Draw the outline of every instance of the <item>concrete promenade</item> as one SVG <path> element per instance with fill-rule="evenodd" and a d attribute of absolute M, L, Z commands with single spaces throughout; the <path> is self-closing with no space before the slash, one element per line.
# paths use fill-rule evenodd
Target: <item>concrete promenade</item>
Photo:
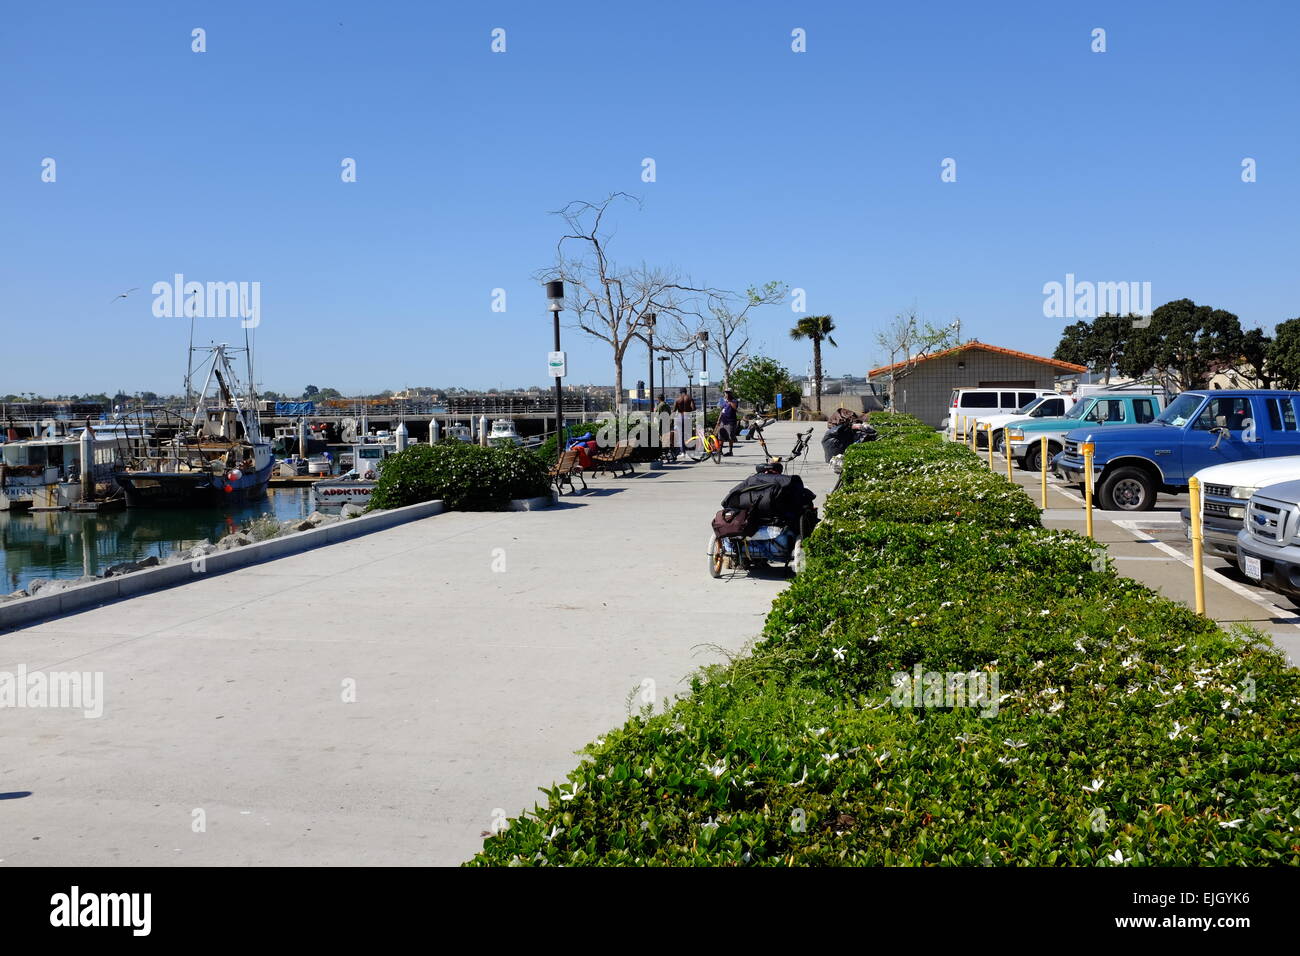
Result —
<path fill-rule="evenodd" d="M 450 513 L 0 635 L 0 670 L 103 672 L 104 713 L 94 720 L 73 709 L 0 709 L 0 865 L 251 865 L 458 864 L 476 852 L 497 811 L 511 816 L 545 798 L 537 789 L 563 780 L 581 746 L 627 719 L 629 695 L 653 688 L 658 701 L 684 690 L 683 677 L 756 637 L 772 599 L 788 582 L 784 572 L 712 580 L 705 564 L 710 521 L 723 495 L 761 460 L 757 444 L 741 443 L 734 458 L 589 480 L 590 493 L 564 496 L 560 507 L 531 513 Z M 815 442 L 800 473 L 822 503 L 835 479 Z M 797 426 L 785 422 L 768 428 L 769 449 L 787 454 Z"/>

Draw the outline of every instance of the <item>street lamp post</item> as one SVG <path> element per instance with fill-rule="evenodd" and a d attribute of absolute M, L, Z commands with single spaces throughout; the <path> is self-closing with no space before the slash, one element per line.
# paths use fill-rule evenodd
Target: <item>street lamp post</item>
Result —
<path fill-rule="evenodd" d="M 707 357 L 709 334 L 707 330 L 702 330 L 697 335 L 700 345 L 700 349 L 702 356 L 702 399 L 701 406 L 707 416 L 708 400 L 707 395 L 708 389 L 707 378 Z"/>
<path fill-rule="evenodd" d="M 556 353 L 561 353 L 560 327 L 559 316 L 561 311 L 564 294 L 564 284 L 560 279 L 546 282 L 546 296 L 549 301 L 548 309 L 553 315 L 554 349 Z M 555 376 L 555 414 L 557 433 L 557 463 L 565 450 L 564 445 L 562 399 L 562 380 L 560 375 Z"/>
<path fill-rule="evenodd" d="M 654 354 L 653 335 L 657 321 L 657 313 L 651 312 L 645 315 L 649 356 L 647 423 L 652 422 L 655 405 L 654 398 Z M 658 445 L 656 428 L 653 424 L 649 424 L 649 443 L 652 448 Z"/>

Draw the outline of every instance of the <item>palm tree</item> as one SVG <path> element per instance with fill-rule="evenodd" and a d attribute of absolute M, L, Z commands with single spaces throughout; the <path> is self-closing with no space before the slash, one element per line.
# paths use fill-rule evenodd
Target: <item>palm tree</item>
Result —
<path fill-rule="evenodd" d="M 838 345 L 830 335 L 836 329 L 831 315 L 802 317 L 790 331 L 791 338 L 797 341 L 811 339 L 813 347 L 813 360 L 815 411 L 821 412 L 822 370 L 821 345 L 824 340 L 834 347 Z"/>

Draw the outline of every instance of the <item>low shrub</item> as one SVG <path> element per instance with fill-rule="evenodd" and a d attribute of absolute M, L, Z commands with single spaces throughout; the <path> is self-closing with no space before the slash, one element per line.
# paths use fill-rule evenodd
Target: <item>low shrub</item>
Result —
<path fill-rule="evenodd" d="M 893 476 L 889 481 L 877 481 L 860 488 L 852 483 L 827 500 L 825 512 L 828 517 L 842 517 L 860 520 L 888 520 L 918 522 L 952 522 L 973 523 L 991 527 L 1020 527 L 1038 525 L 1040 521 L 1037 507 L 1018 487 L 999 476 L 982 470 L 947 467 L 936 471 L 917 469 Z"/>
<path fill-rule="evenodd" d="M 369 507 L 373 510 L 399 507 L 425 501 L 442 499 L 451 509 L 475 511 L 505 510 L 511 499 L 537 497 L 549 493 L 550 487 L 545 464 L 531 452 L 505 446 L 486 448 L 458 441 L 449 441 L 432 445 L 414 445 L 385 459 Z"/>
<path fill-rule="evenodd" d="M 807 567 L 776 600 L 752 654 L 696 672 L 687 695 L 656 714 L 646 709 L 590 747 L 566 784 L 546 789 L 547 801 L 486 842 L 473 865 L 1249 865 L 1300 862 L 1294 782 L 1300 772 L 1300 677 L 1257 632 L 1230 632 L 1114 572 L 1098 545 L 1073 533 L 1042 529 L 991 474 L 939 442 L 917 456 L 891 437 L 850 449 L 857 476 L 829 500 L 826 517 L 806 544 Z M 943 509 L 967 495 L 993 491 L 970 512 L 935 520 L 909 504 L 918 495 Z M 954 673 L 986 691 L 973 702 L 954 695 L 946 682 Z M 912 465 L 912 473 L 877 469 L 890 462 Z"/>

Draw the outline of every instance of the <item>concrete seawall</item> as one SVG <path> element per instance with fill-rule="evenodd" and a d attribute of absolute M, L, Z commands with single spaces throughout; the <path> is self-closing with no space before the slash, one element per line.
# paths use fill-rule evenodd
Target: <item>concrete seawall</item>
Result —
<path fill-rule="evenodd" d="M 218 574 L 336 543 L 442 513 L 446 509 L 440 500 L 364 515 L 331 523 L 308 531 L 290 533 L 242 547 L 211 553 L 200 559 L 189 560 L 125 574 L 43 595 L 34 596 L 0 604 L 0 631 L 83 610 L 132 596 L 184 584 L 200 576 Z"/>

